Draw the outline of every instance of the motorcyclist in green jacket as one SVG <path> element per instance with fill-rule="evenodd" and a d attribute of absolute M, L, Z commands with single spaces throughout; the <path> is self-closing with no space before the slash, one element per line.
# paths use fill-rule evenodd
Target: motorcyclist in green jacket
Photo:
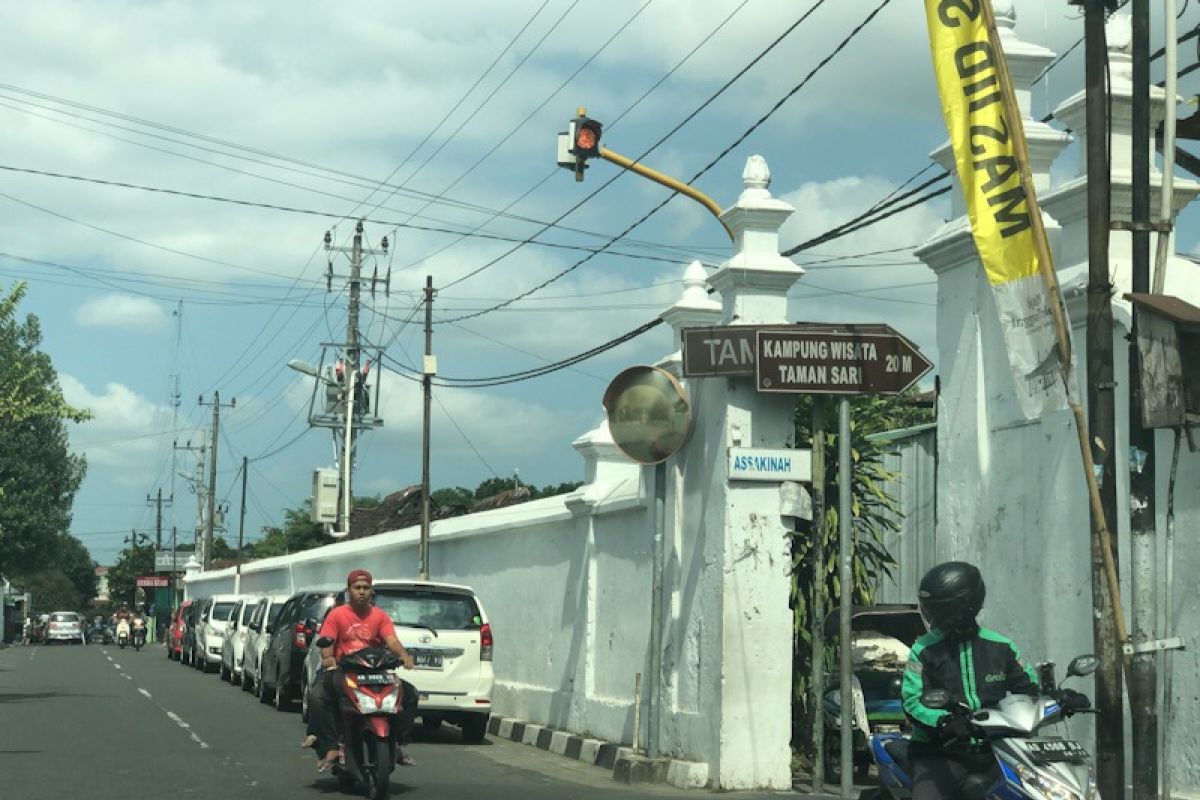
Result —
<path fill-rule="evenodd" d="M 919 587 L 919 607 L 931 630 L 913 644 L 906 667 L 902 691 L 904 709 L 914 728 L 908 754 L 912 768 L 913 800 L 938 800 L 957 796 L 963 780 L 972 774 L 994 771 L 994 759 L 986 746 L 974 740 L 970 718 L 922 705 L 922 694 L 934 688 L 949 691 L 953 705 L 964 704 L 973 710 L 995 706 L 1008 693 L 1036 694 L 1038 685 L 1035 672 L 1022 661 L 1017 646 L 1003 635 L 979 626 L 976 619 L 984 603 L 986 588 L 979 570 L 969 563 L 953 561 L 934 566 L 923 578 Z"/>

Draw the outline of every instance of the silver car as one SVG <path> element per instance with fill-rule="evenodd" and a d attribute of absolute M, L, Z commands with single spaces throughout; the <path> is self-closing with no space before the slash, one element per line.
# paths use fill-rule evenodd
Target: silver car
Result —
<path fill-rule="evenodd" d="M 275 622 L 283 605 L 291 595 L 274 595 L 259 598 L 255 601 L 246 601 L 254 603 L 245 626 L 246 639 L 243 648 L 241 683 L 242 688 L 247 691 L 253 691 L 258 687 L 263 653 L 272 635 L 266 631 L 267 626 Z"/>
<path fill-rule="evenodd" d="M 54 641 L 63 641 L 72 642 L 77 641 L 81 644 L 86 644 L 86 640 L 81 619 L 76 612 L 60 611 L 51 614 L 46 627 L 45 639 L 47 643 Z"/>

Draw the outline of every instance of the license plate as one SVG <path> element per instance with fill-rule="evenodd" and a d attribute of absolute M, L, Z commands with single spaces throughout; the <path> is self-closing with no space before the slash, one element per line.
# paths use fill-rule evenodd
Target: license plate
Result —
<path fill-rule="evenodd" d="M 374 685 L 375 684 L 382 685 L 392 683 L 392 677 L 387 674 L 370 673 L 368 674 L 360 674 L 357 678 L 357 682 L 360 684 Z"/>
<path fill-rule="evenodd" d="M 1035 740 L 1026 742 L 1026 746 L 1034 759 L 1046 762 L 1078 762 L 1087 758 L 1087 751 L 1077 742 L 1069 740 Z"/>
<path fill-rule="evenodd" d="M 435 669 L 439 670 L 443 668 L 443 656 L 439 653 L 414 653 L 413 658 L 415 667 L 429 669 Z"/>

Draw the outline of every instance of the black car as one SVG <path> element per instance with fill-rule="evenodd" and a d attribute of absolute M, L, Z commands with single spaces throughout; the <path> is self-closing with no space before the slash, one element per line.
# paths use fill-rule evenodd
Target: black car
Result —
<path fill-rule="evenodd" d="M 281 711 L 287 710 L 301 694 L 304 677 L 304 661 L 310 645 L 317 637 L 317 633 L 327 611 L 334 605 L 339 592 L 334 590 L 307 590 L 296 593 L 283 605 L 275 622 L 267 626 L 266 631 L 271 634 L 271 640 L 262 656 L 258 686 L 258 695 L 261 702 L 266 703 L 273 701 L 276 708 Z"/>

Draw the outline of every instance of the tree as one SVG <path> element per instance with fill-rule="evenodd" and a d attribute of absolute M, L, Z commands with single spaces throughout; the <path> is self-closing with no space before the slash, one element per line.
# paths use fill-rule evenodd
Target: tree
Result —
<path fill-rule="evenodd" d="M 140 576 L 153 575 L 155 571 L 154 547 L 150 546 L 137 546 L 122 550 L 115 564 L 108 571 L 109 593 L 112 603 L 118 606 L 121 602 L 134 603 L 136 594 L 136 578 Z"/>
<path fill-rule="evenodd" d="M 253 559 L 263 558 L 298 552 L 334 542 L 334 539 L 326 534 L 323 525 L 311 522 L 309 506 L 310 501 L 306 500 L 299 508 L 284 510 L 284 523 L 282 528 L 274 526 L 267 528 L 264 538 L 255 543 L 251 551 Z M 356 497 L 355 504 L 360 501 Z"/>
<path fill-rule="evenodd" d="M 935 421 L 932 410 L 915 402 L 915 390 L 899 396 L 863 395 L 851 397 L 852 515 L 853 544 L 852 548 L 853 604 L 871 604 L 880 579 L 888 574 L 895 561 L 882 545 L 883 534 L 897 529 L 898 503 L 883 491 L 882 484 L 897 477 L 883 468 L 883 446 L 869 440 L 869 435 Z M 842 593 L 839 576 L 839 500 L 837 421 L 833 403 L 825 403 L 824 426 L 826 509 L 822 519 L 801 523 L 792 541 L 792 602 L 794 610 L 794 719 L 799 727 L 796 738 L 811 751 L 811 715 L 809 691 L 813 653 L 811 600 L 814 584 L 821 586 L 822 605 L 827 613 L 840 604 Z M 812 437 L 813 396 L 803 396 L 798 403 L 794 415 L 797 446 L 818 448 Z M 824 559 L 815 564 L 814 540 L 820 537 Z M 833 669 L 836 651 L 831 647 L 826 651 L 827 673 Z"/>
<path fill-rule="evenodd" d="M 31 574 L 51 564 L 59 536 L 69 529 L 71 518 L 71 504 L 87 468 L 83 458 L 70 453 L 66 421 L 85 421 L 90 415 L 65 403 L 49 356 L 38 350 L 42 338 L 37 318 L 30 315 L 21 323 L 16 318 L 16 309 L 25 291 L 22 283 L 0 298 L 0 553 L 4 554 L 4 569 L 10 574 Z"/>

